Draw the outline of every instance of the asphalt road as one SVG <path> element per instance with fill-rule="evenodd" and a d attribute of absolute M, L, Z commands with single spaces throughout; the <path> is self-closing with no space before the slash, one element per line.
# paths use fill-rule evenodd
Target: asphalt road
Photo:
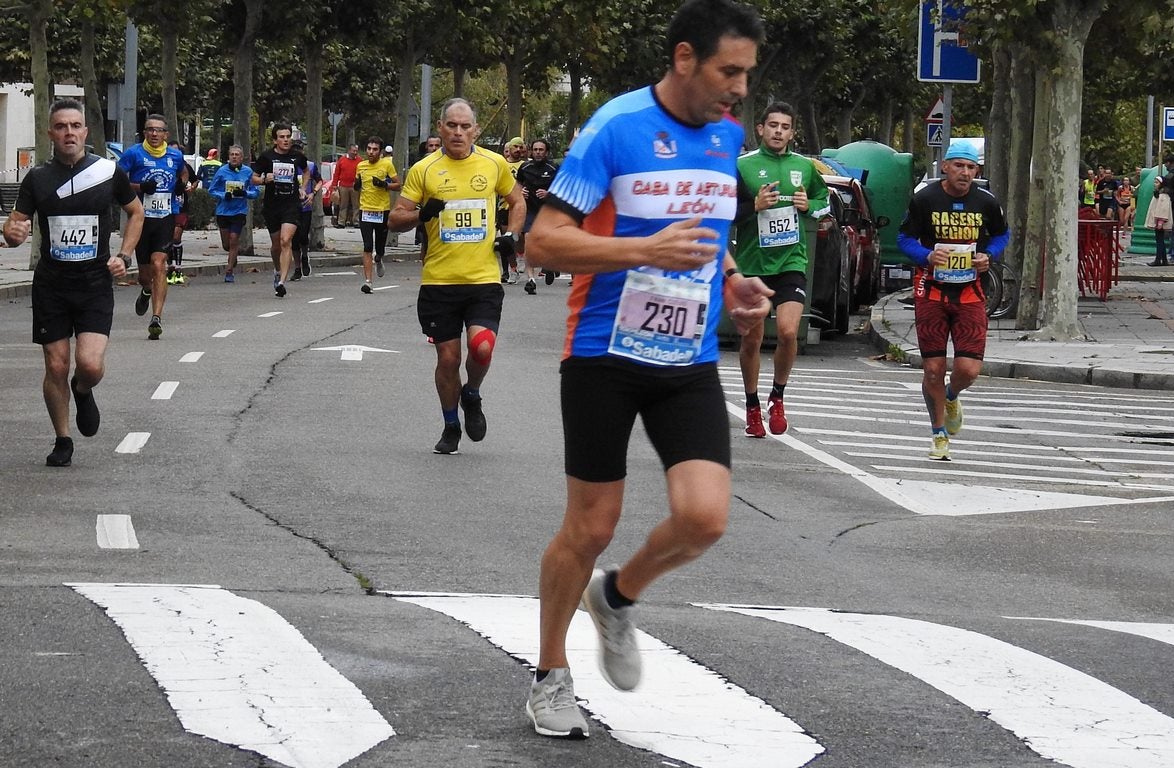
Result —
<path fill-rule="evenodd" d="M 203 277 L 171 291 L 161 340 L 152 343 L 132 309 L 134 288 L 120 287 L 106 379 L 97 391 L 104 422 L 96 438 L 79 438 L 71 469 L 43 466 L 53 441 L 38 390 L 42 366 L 25 297 L 0 307 L 0 587 L 0 764 L 86 766 L 546 766 L 763 765 L 786 766 L 1174 766 L 1174 698 L 1165 671 L 1174 660 L 1171 585 L 1174 409 L 1159 395 L 1013 381 L 984 381 L 965 399 L 967 422 L 950 465 L 929 461 L 917 372 L 875 359 L 859 334 L 826 340 L 801 358 L 787 395 L 792 428 L 783 440 L 743 438 L 736 354 L 723 353 L 736 469 L 730 531 L 705 558 L 656 584 L 639 609 L 649 681 L 633 694 L 613 694 L 593 671 L 590 633 L 572 655 L 578 693 L 598 721 L 588 742 L 559 742 L 535 737 L 522 711 L 535 637 L 538 562 L 563 507 L 557 367 L 565 315 L 566 281 L 528 296 L 510 285 L 493 369 L 483 388 L 490 433 L 452 457 L 430 453 L 442 426 L 431 376 L 435 357 L 414 319 L 418 264 L 392 264 L 373 296 L 360 295 L 358 275 L 316 274 L 273 299 L 268 273 L 248 274 L 231 286 Z M 665 512 L 660 464 L 638 428 L 632 443 L 624 520 L 602 563 L 623 561 Z"/>

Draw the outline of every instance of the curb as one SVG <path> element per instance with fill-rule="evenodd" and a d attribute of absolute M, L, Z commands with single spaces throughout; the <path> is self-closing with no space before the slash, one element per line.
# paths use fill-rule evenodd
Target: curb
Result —
<path fill-rule="evenodd" d="M 981 376 L 994 378 L 1025 379 L 1056 383 L 1093 385 L 1112 388 L 1174 391 L 1174 374 L 1137 372 L 1083 365 L 1056 365 L 998 360 L 984 360 Z M 922 366 L 922 358 L 915 342 L 911 343 L 885 328 L 885 314 L 890 303 L 898 302 L 911 293 L 906 289 L 883 297 L 872 308 L 867 335 L 878 351 L 887 354 L 892 347 L 899 347 L 905 356 L 904 362 L 919 370 Z"/>

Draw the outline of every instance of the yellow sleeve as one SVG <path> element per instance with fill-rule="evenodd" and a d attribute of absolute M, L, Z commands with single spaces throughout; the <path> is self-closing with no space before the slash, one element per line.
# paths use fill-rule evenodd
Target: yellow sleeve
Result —
<path fill-rule="evenodd" d="M 498 167 L 498 178 L 495 190 L 499 198 L 505 198 L 513 189 L 516 182 L 514 177 L 511 172 L 510 166 L 503 156 L 494 153 L 493 157 L 495 163 Z"/>
<path fill-rule="evenodd" d="M 418 204 L 424 202 L 425 193 L 423 163 L 417 163 L 410 168 L 407 175 L 400 192 L 401 197 Z"/>

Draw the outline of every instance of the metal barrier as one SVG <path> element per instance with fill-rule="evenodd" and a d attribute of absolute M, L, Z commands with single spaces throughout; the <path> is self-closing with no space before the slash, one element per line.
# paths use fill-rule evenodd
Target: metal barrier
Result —
<path fill-rule="evenodd" d="M 1122 249 L 1120 241 L 1120 222 L 1102 219 L 1092 207 L 1081 207 L 1078 214 L 1078 285 L 1082 296 L 1095 294 L 1104 302 L 1111 287 L 1119 283 L 1119 262 Z"/>

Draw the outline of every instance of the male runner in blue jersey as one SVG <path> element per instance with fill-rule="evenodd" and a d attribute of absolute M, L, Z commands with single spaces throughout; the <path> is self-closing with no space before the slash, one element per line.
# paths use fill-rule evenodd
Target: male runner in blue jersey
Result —
<path fill-rule="evenodd" d="M 728 416 L 717 369 L 717 324 L 724 306 L 741 333 L 769 313 L 771 291 L 758 279 L 741 276 L 725 247 L 737 204 L 737 158 L 743 139 L 741 127 L 723 117 L 747 92 L 747 80 L 764 33 L 757 12 L 732 0 L 687 0 L 669 22 L 666 53 L 672 64 L 658 84 L 612 99 L 587 122 L 557 174 L 529 236 L 529 255 L 538 265 L 575 274 L 561 374 L 567 502 L 562 526 L 543 555 L 540 582 L 540 654 L 525 708 L 538 734 L 583 739 L 589 729 L 576 703 L 565 647 L 567 630 L 580 600 L 600 632 L 600 665 L 605 679 L 619 690 L 632 690 L 641 678 L 641 661 L 632 620 L 633 603 L 656 578 L 698 557 L 725 532 L 730 496 L 730 441 Z M 592 575 L 595 561 L 611 541 L 622 507 L 628 438 L 638 414 L 661 460 L 668 486 L 669 516 L 650 533 L 642 548 L 619 569 Z"/>

